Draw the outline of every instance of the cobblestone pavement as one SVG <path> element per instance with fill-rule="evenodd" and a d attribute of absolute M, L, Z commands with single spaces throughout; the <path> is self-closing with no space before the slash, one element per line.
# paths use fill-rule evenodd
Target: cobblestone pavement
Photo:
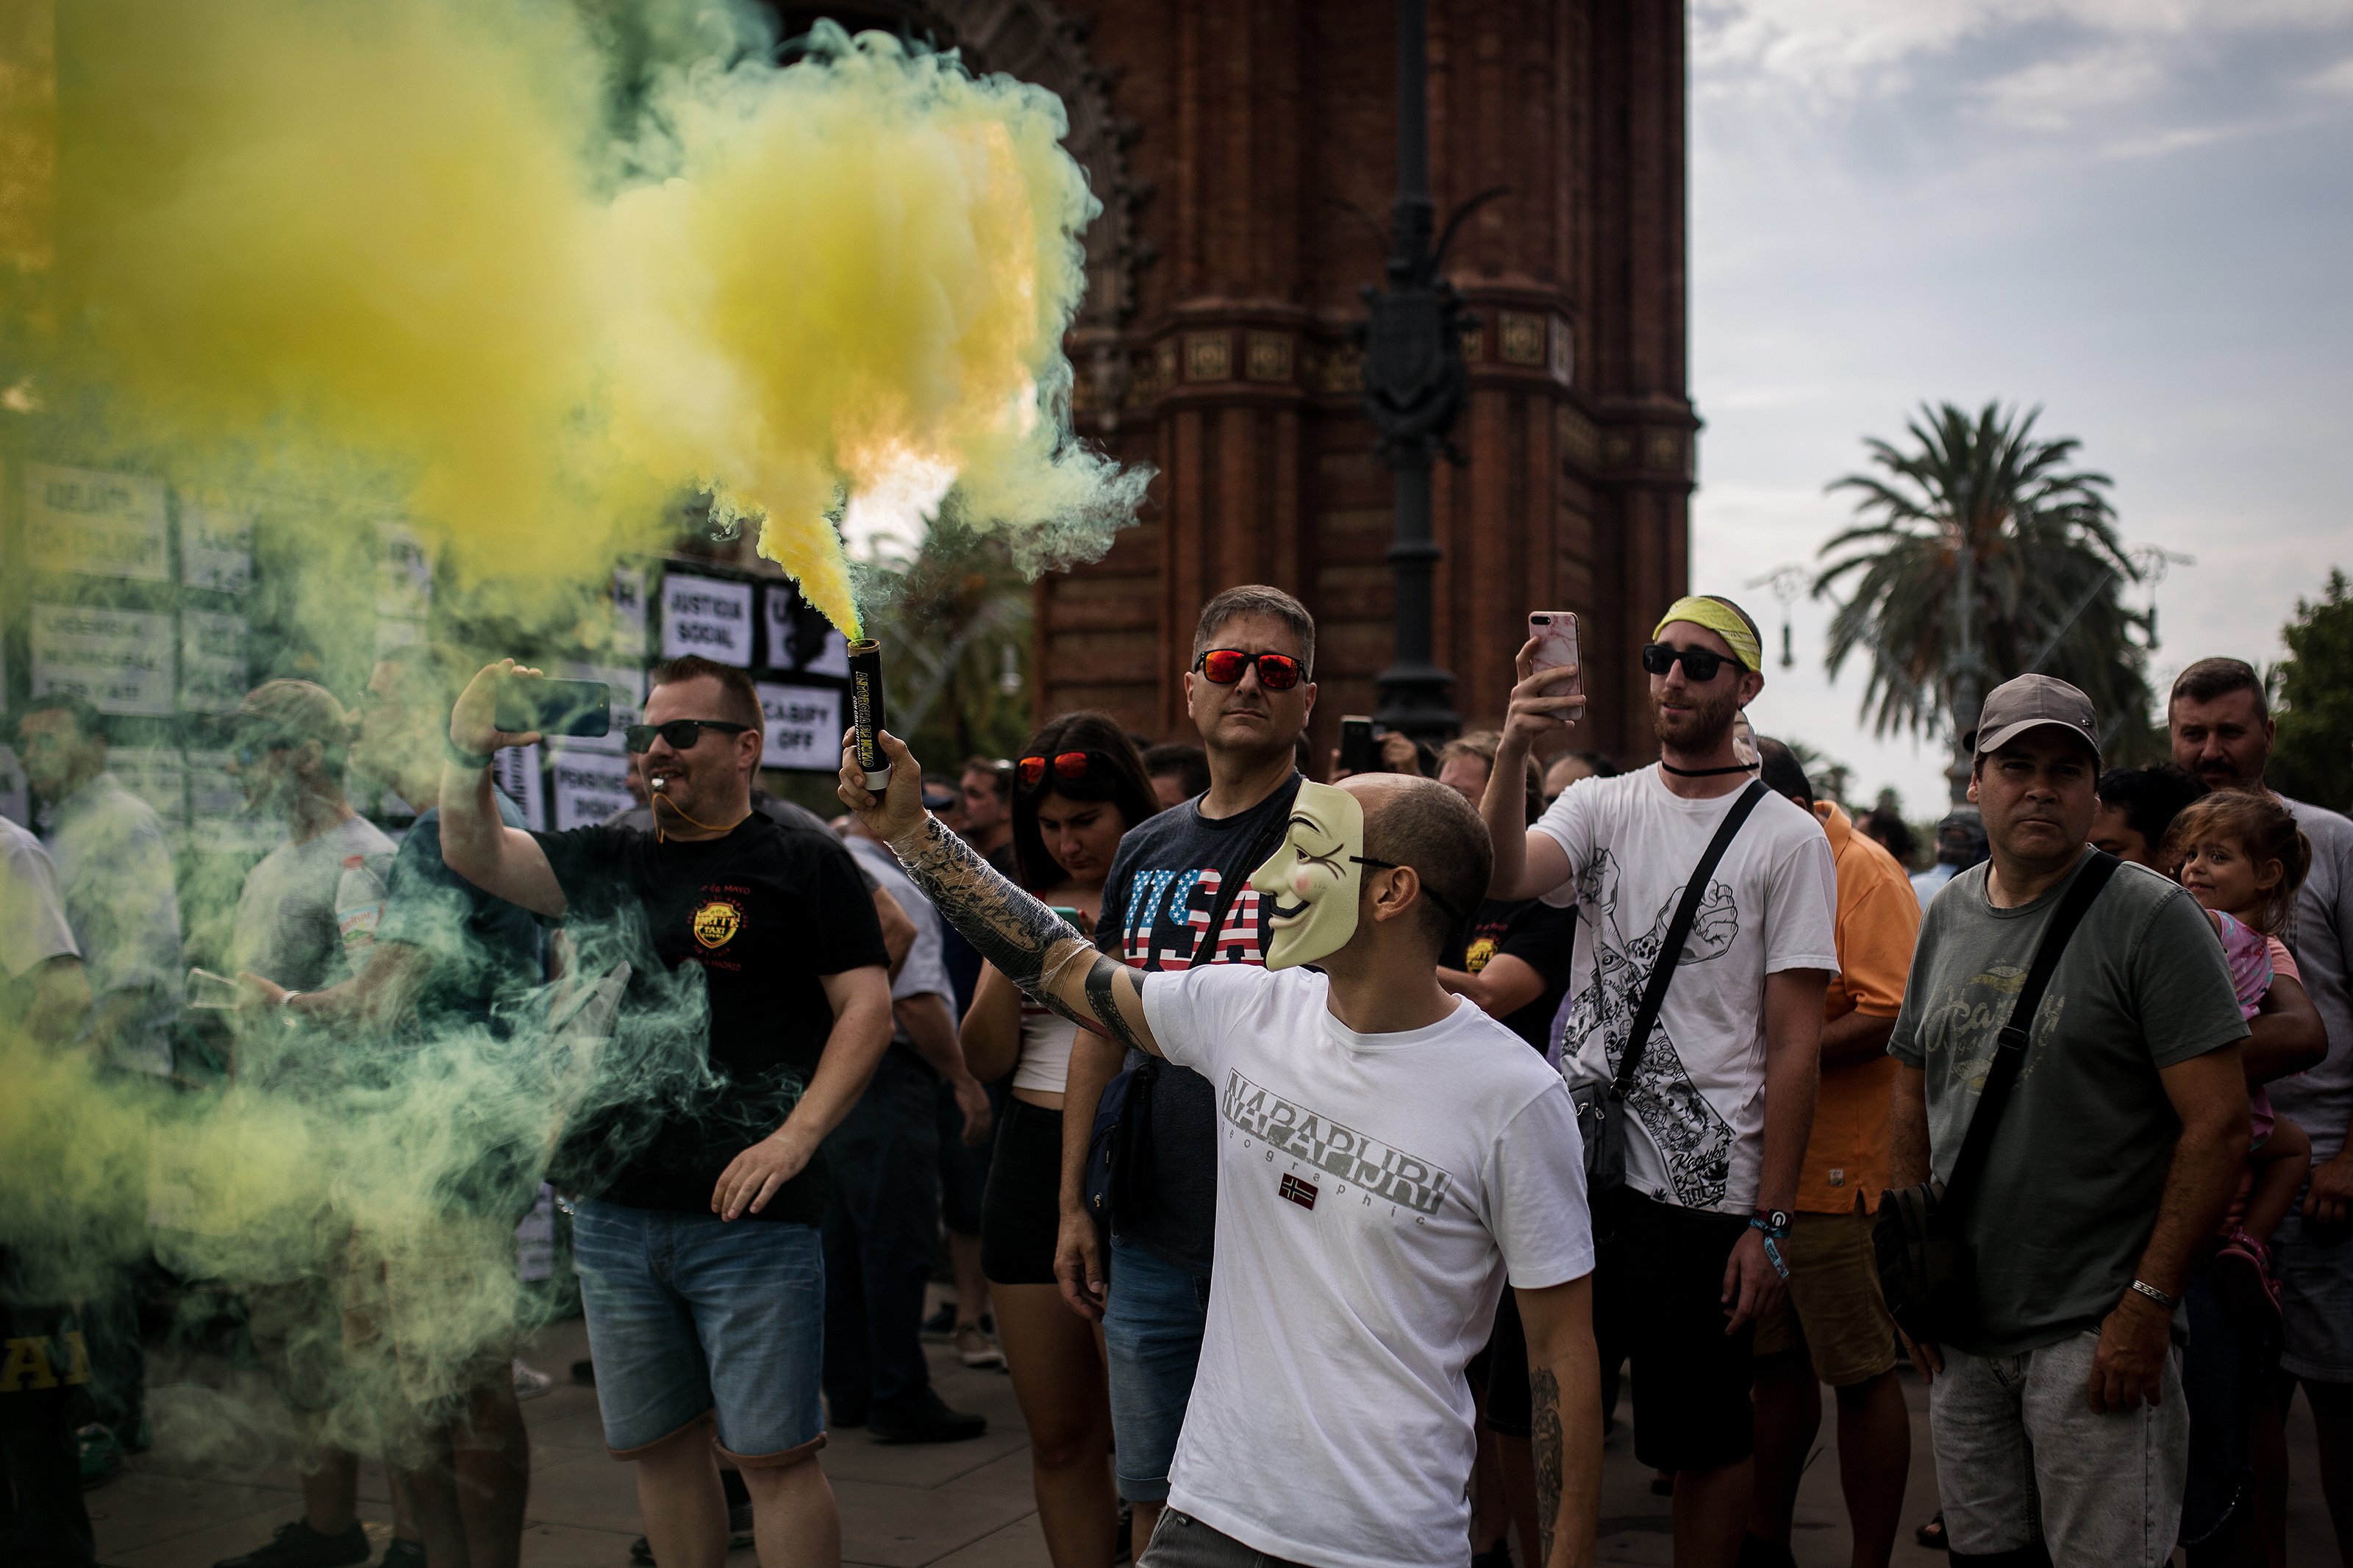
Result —
<path fill-rule="evenodd" d="M 116 1568 L 199 1568 L 259 1543 L 301 1511 L 288 1431 L 276 1416 L 265 1385 L 244 1390 L 215 1371 L 158 1363 L 153 1396 L 158 1446 L 90 1499 L 102 1563 Z M 846 1561 L 891 1568 L 1044 1568 L 1046 1558 L 1032 1504 L 1024 1429 L 1005 1374 L 964 1369 L 946 1350 L 933 1350 L 935 1382 L 950 1405 L 987 1415 L 991 1427 L 978 1441 L 937 1447 L 879 1447 L 859 1431 L 837 1435 L 822 1458 L 842 1508 Z M 526 1360 L 558 1377 L 555 1389 L 523 1406 L 532 1429 L 533 1479 L 522 1560 L 527 1568 L 624 1568 L 639 1525 L 629 1474 L 604 1454 L 593 1391 L 565 1383 L 565 1368 L 586 1353 L 584 1329 L 575 1321 L 554 1329 L 527 1349 Z M 1603 1563 L 1670 1563 L 1669 1500 L 1653 1495 L 1621 1429 L 1608 1448 L 1599 1559 Z M 1829 1429 L 1802 1488 L 1793 1549 L 1805 1568 L 1844 1568 L 1851 1555 Z M 2289 1431 L 2294 1474 L 2289 1562 L 2328 1561 L 2333 1545 L 2316 1489 L 2312 1427 L 2300 1400 Z M 1923 1389 L 1906 1376 L 1914 1416 L 1914 1460 L 1897 1564 L 1942 1563 L 1944 1556 L 1915 1546 L 1909 1529 L 1936 1509 Z M 390 1520 L 383 1468 L 372 1461 L 363 1468 L 361 1513 L 380 1551 Z M 754 1568 L 752 1552 L 733 1553 L 729 1568 Z"/>

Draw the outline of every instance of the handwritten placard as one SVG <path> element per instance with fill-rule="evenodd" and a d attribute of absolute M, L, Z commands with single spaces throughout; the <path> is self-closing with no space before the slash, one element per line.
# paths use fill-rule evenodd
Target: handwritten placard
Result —
<path fill-rule="evenodd" d="M 180 646 L 180 696 L 182 710 L 199 713 L 221 713 L 234 709 L 248 688 L 248 623 L 242 616 L 189 609 L 182 611 Z"/>
<path fill-rule="evenodd" d="M 496 785 L 518 804 L 529 828 L 538 830 L 546 827 L 546 813 L 541 747 L 536 744 L 527 747 L 502 749 L 496 753 L 491 771 Z"/>
<path fill-rule="evenodd" d="M 765 662 L 768 668 L 848 678 L 847 638 L 805 605 L 794 585 L 787 584 L 764 584 L 762 595 L 765 638 Z"/>
<path fill-rule="evenodd" d="M 171 579 L 164 486 L 150 479 L 29 462 L 25 468 L 25 539 L 27 560 L 34 569 L 160 582 Z"/>
<path fill-rule="evenodd" d="M 697 655 L 736 667 L 749 667 L 752 661 L 752 584 L 672 573 L 666 575 L 663 583 L 662 655 L 666 658 Z"/>
<path fill-rule="evenodd" d="M 254 510 L 249 504 L 218 501 L 192 501 L 184 498 L 180 510 L 183 581 L 186 585 L 231 594 L 243 594 L 251 583 Z"/>
<path fill-rule="evenodd" d="M 765 720 L 762 765 L 779 769 L 833 772 L 839 768 L 843 726 L 841 691 L 837 688 L 761 682 L 754 684 Z"/>
<path fill-rule="evenodd" d="M 615 813 L 634 807 L 637 804 L 627 789 L 628 763 L 625 757 L 591 752 L 569 752 L 554 754 L 552 770 L 555 830 L 561 831 L 598 823 Z"/>
<path fill-rule="evenodd" d="M 36 604 L 29 608 L 33 696 L 62 691 L 84 697 L 103 713 L 167 717 L 174 712 L 173 626 L 170 615 L 112 608 Z"/>

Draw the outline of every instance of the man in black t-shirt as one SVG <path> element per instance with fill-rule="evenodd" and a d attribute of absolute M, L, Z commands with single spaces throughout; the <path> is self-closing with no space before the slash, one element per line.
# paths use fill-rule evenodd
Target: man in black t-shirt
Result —
<path fill-rule="evenodd" d="M 839 1520 L 828 1484 L 812 1458 L 825 1441 L 819 1393 L 824 1292 L 818 1227 L 827 1202 L 820 1143 L 857 1101 L 892 1034 L 887 959 L 872 905 L 848 852 L 830 835 L 782 826 L 752 809 L 749 787 L 762 751 L 762 710 L 744 671 L 691 657 L 656 667 L 643 722 L 627 734 L 649 785 L 656 833 L 599 826 L 541 835 L 501 826 L 491 804 L 491 752 L 538 739 L 493 726 L 498 681 L 537 676 L 505 660 L 477 674 L 452 712 L 440 793 L 443 859 L 473 884 L 544 916 L 568 916 L 588 961 L 628 957 L 636 968 L 606 1084 L 607 1104 L 575 1139 L 590 1145 L 574 1235 L 608 1448 L 637 1464 L 641 1518 L 658 1563 L 716 1562 L 728 1531 L 712 1439 L 744 1472 L 763 1559 L 824 1561 L 839 1555 Z"/>
<path fill-rule="evenodd" d="M 1104 1323 L 1119 1494 L 1132 1505 L 1134 1540 L 1147 1541 L 1168 1495 L 1168 1473 L 1201 1350 L 1216 1215 L 1214 1089 L 1196 1071 L 1146 1059 L 1082 1030 L 1073 1048 L 1064 1101 L 1062 1213 L 1055 1270 L 1073 1308 Z M 1134 825 L 1123 839 L 1105 883 L 1096 936 L 1101 950 L 1145 971 L 1178 970 L 1217 962 L 1264 965 L 1271 910 L 1246 881 L 1281 842 L 1301 780 L 1293 757 L 1313 706 L 1314 620 L 1296 599 L 1276 588 L 1254 585 L 1224 590 L 1203 608 L 1184 683 L 1188 710 L 1207 749 L 1211 783 L 1205 795 Z M 1080 1201 L 1091 1129 L 1103 1089 L 1123 1066 L 1142 1069 L 1131 1094 L 1148 1093 L 1150 1167 L 1142 1173 L 1143 1212 L 1118 1215 L 1111 1244 L 1116 1286 L 1106 1299 L 1097 1229 Z"/>

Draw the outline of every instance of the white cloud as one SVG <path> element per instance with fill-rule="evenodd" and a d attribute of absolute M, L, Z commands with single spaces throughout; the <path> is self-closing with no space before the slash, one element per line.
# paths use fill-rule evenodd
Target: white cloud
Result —
<path fill-rule="evenodd" d="M 2094 39 L 2153 45 L 2183 41 L 2219 32 L 2341 27 L 2348 16 L 2343 0 L 1698 0 L 1690 17 L 1694 88 L 1704 97 L 1760 86 L 1759 78 L 1793 87 L 1820 100 L 1836 101 L 1897 95 L 1914 83 L 1916 65 L 1967 45 L 2035 27 L 2068 29 Z"/>
<path fill-rule="evenodd" d="M 2310 88 L 2325 92 L 2353 95 L 2353 57 L 2348 57 L 2314 75 L 2306 84 Z"/>
<path fill-rule="evenodd" d="M 2110 110 L 2151 97 L 2165 82 L 2167 71 L 2156 50 L 2143 41 L 2109 44 L 2060 58 L 2039 59 L 1980 85 L 1977 90 L 1988 121 L 2023 130 L 2052 132 L 2068 130 L 2089 111 Z"/>

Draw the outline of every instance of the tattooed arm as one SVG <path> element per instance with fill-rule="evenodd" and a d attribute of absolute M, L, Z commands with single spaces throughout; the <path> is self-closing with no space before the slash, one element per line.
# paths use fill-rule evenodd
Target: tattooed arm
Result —
<path fill-rule="evenodd" d="M 1598 1519 L 1602 1435 L 1599 1359 L 1591 1325 L 1591 1276 L 1555 1286 L 1515 1292 L 1526 1335 L 1532 1400 L 1532 1443 L 1541 1551 L 1546 1568 L 1581 1568 L 1593 1561 Z"/>
<path fill-rule="evenodd" d="M 867 790 L 853 750 L 846 741 L 838 795 L 872 832 L 883 839 L 944 919 L 1008 978 L 1055 1012 L 1118 1043 L 1160 1055 L 1144 1013 L 1136 972 L 1101 952 L 1046 906 L 1018 888 L 921 805 L 921 767 L 904 743 L 884 732 L 880 741 L 892 763 L 892 782 L 881 797 Z"/>

